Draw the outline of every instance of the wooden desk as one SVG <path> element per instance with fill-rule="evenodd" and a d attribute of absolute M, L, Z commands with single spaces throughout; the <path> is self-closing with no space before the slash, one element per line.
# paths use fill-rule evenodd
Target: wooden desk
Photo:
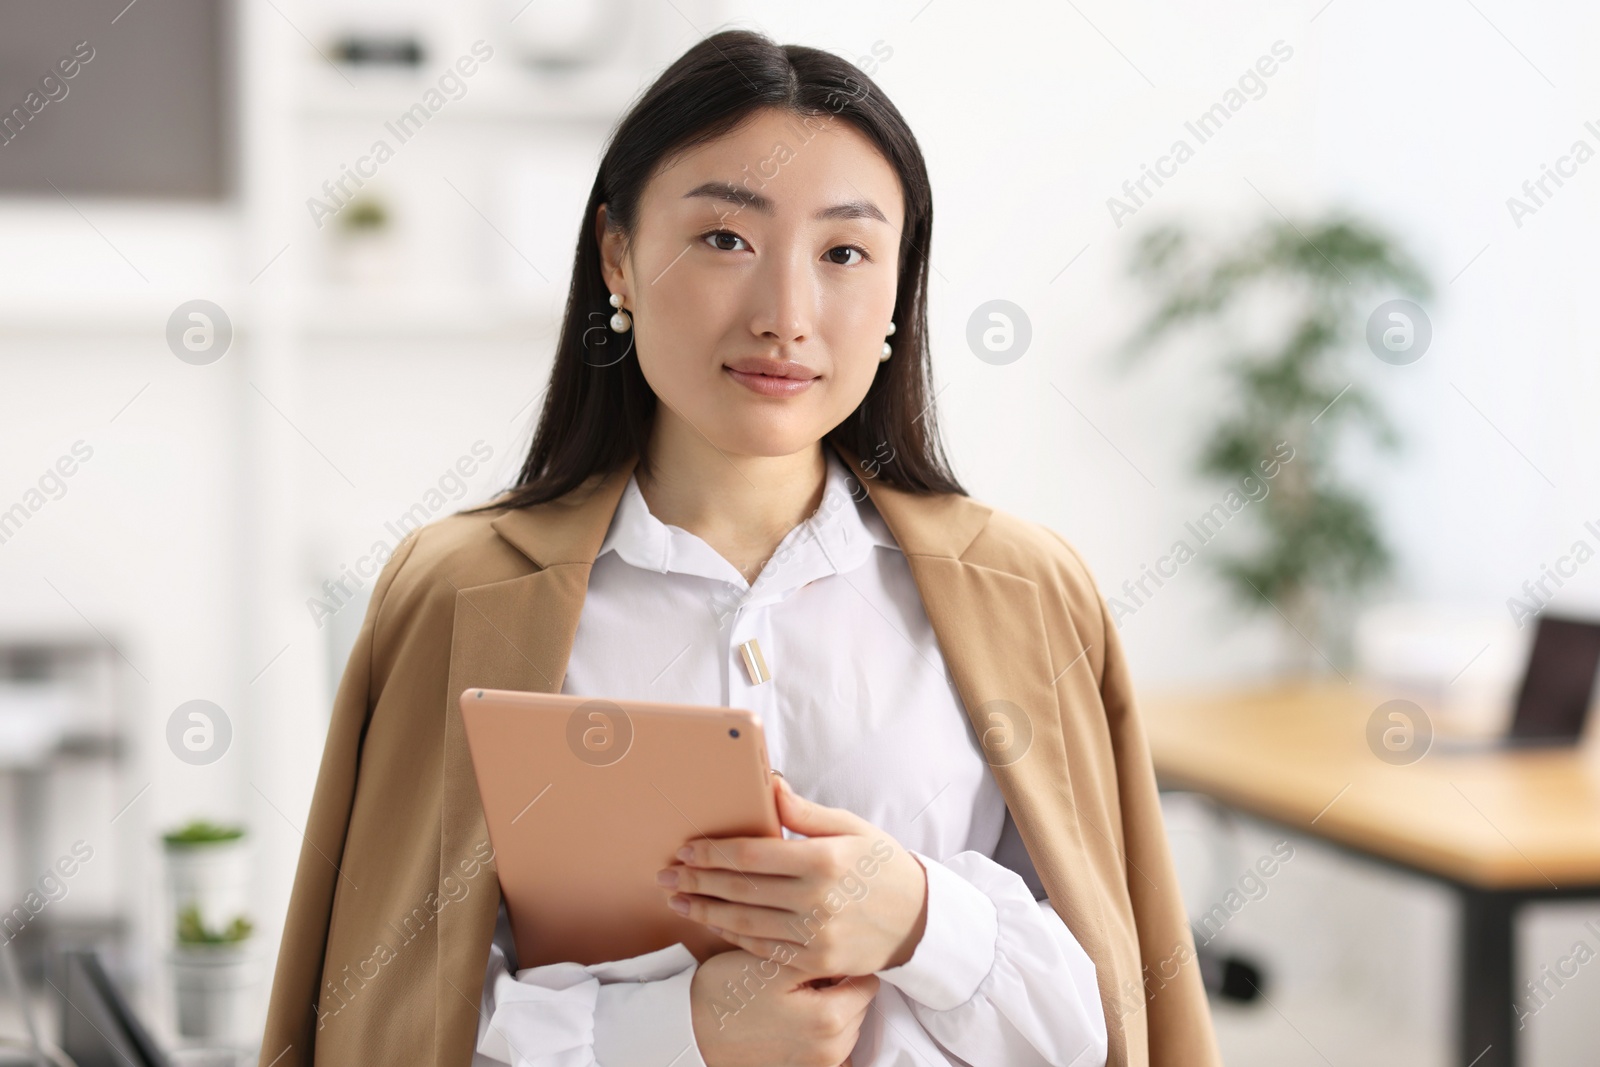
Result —
<path fill-rule="evenodd" d="M 1416 762 L 1397 764 L 1380 759 L 1368 742 L 1369 719 L 1393 695 L 1339 681 L 1228 690 L 1141 693 L 1139 701 L 1161 787 L 1198 791 L 1236 809 L 1452 886 L 1463 901 L 1457 1062 L 1478 1067 L 1514 1067 L 1516 1030 L 1513 935 L 1516 907 L 1533 899 L 1600 897 L 1600 750 L 1592 743 L 1580 748 L 1509 751 L 1455 751 L 1438 737 Z"/>

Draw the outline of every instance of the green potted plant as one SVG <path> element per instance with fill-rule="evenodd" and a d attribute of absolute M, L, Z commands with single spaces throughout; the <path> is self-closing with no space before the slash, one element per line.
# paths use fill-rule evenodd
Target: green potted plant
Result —
<path fill-rule="evenodd" d="M 207 925 L 198 906 L 190 903 L 177 913 L 176 941 L 169 958 L 173 971 L 179 1033 L 186 1037 L 228 1041 L 243 1041 L 252 1028 L 258 958 L 252 938 L 253 924 L 244 914 L 234 916 L 226 925 L 214 928 Z"/>
<path fill-rule="evenodd" d="M 1248 518 L 1255 536 L 1232 551 L 1200 550 L 1239 605 L 1280 622 L 1289 673 L 1320 672 L 1348 656 L 1348 618 L 1358 592 L 1388 573 L 1392 560 L 1367 499 L 1345 474 L 1339 458 L 1359 440 L 1389 452 L 1400 444 L 1396 431 L 1370 389 L 1384 375 L 1404 371 L 1360 346 L 1373 314 L 1398 295 L 1423 300 L 1432 293 L 1429 279 L 1393 239 L 1359 219 L 1338 213 L 1311 220 L 1270 219 L 1229 246 L 1207 249 L 1182 223 L 1161 224 L 1142 236 L 1131 258 L 1130 273 L 1155 293 L 1153 309 L 1120 350 L 1127 367 L 1181 328 L 1203 328 L 1230 384 L 1231 403 L 1215 410 L 1195 458 L 1196 473 L 1234 485 L 1263 473 L 1258 465 L 1284 441 L 1294 450 Z M 1259 323 L 1266 308 L 1281 325 L 1271 340 L 1240 339 L 1244 321 Z"/>
<path fill-rule="evenodd" d="M 249 889 L 249 839 L 245 827 L 198 818 L 162 835 L 170 905 L 176 918 L 170 959 L 176 994 L 179 1032 L 186 1037 L 241 1040 L 248 1031 L 257 964 L 250 920 L 246 917 Z"/>
<path fill-rule="evenodd" d="M 192 904 L 197 905 L 206 921 L 215 924 L 245 909 L 249 880 L 249 841 L 243 826 L 219 824 L 200 818 L 163 834 L 165 864 L 172 905 L 176 912 Z"/>
<path fill-rule="evenodd" d="M 385 200 L 369 192 L 359 194 L 340 209 L 335 219 L 333 256 L 335 276 L 343 283 L 355 286 L 365 286 L 394 281 L 400 260 L 394 239 L 392 212 Z"/>

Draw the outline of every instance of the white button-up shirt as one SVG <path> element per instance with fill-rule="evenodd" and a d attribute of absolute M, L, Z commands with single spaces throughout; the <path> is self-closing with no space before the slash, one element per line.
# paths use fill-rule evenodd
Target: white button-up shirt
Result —
<path fill-rule="evenodd" d="M 825 444 L 828 467 L 822 504 L 783 539 L 752 585 L 702 538 L 656 519 L 631 478 L 594 563 L 562 693 L 739 707 L 756 712 L 764 724 L 770 760 L 800 795 L 821 804 L 850 810 L 893 836 L 927 868 L 926 931 L 906 964 L 876 972 L 882 983 L 851 1056 L 852 1067 L 1105 1065 L 1105 1019 L 1092 962 L 1051 906 L 1028 887 L 1038 884 L 934 637 L 905 557 L 853 474 Z M 518 970 L 503 903 L 483 988 L 476 1067 L 499 1063 L 545 1067 L 705 1067 L 693 1035 L 689 992 L 696 961 L 681 943 L 630 959 L 591 965 L 560 963 Z M 739 647 L 755 638 L 771 677 L 752 681 Z M 1017 870 L 995 861 L 998 850 Z"/>

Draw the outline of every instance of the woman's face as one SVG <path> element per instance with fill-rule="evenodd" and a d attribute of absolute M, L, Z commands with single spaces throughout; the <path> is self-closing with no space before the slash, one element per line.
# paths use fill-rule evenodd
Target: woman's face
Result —
<path fill-rule="evenodd" d="M 625 250 L 615 233 L 601 238 L 608 285 L 632 316 L 636 359 L 659 402 L 656 433 L 682 433 L 732 455 L 787 456 L 814 444 L 858 407 L 873 380 L 895 307 L 904 201 L 896 173 L 873 145 L 849 123 L 831 114 L 805 119 L 786 111 L 763 109 L 734 131 L 673 160 L 650 180 L 641 197 L 634 236 Z M 810 379 L 802 382 L 738 372 L 742 361 L 779 360 Z"/>

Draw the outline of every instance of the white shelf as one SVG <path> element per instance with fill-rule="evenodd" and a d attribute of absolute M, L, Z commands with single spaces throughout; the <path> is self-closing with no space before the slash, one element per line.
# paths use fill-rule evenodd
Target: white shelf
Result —
<path fill-rule="evenodd" d="M 392 338 L 414 336 L 448 336 L 471 340 L 488 340 L 553 334 L 559 327 L 559 312 L 548 311 L 532 298 L 510 294 L 395 287 L 364 288 L 327 286 L 305 297 L 297 317 L 299 330 L 308 339 Z M 0 346 L 10 339 L 108 336 L 162 338 L 171 312 L 188 297 L 177 294 L 162 298 L 141 294 L 80 294 L 67 298 L 0 298 Z M 248 304 L 223 296 L 217 302 L 231 313 L 235 340 L 250 335 Z"/>
<path fill-rule="evenodd" d="M 589 72 L 548 76 L 521 70 L 478 85 L 468 81 L 467 92 L 456 100 L 448 97 L 433 117 L 450 121 L 497 122 L 614 122 L 641 87 L 636 73 L 601 69 Z M 326 67 L 320 72 L 307 72 L 297 104 L 298 115 L 311 121 L 361 120 L 379 123 L 392 120 L 416 105 L 436 82 L 420 71 L 415 77 L 396 74 L 368 75 L 352 78 L 352 86 Z"/>
<path fill-rule="evenodd" d="M 329 287 L 307 301 L 302 319 L 306 335 L 312 339 L 433 336 L 485 339 L 529 336 L 558 329 L 558 316 L 546 312 L 532 299 L 508 294 L 396 289 L 366 289 Z"/>
<path fill-rule="evenodd" d="M 46 294 L 7 293 L 0 296 L 0 341 L 18 337 L 106 336 L 142 335 L 160 338 L 164 336 L 167 321 L 174 309 L 195 296 L 191 291 L 173 292 L 158 295 L 146 292 L 80 290 L 69 295 L 56 291 Z M 239 302 L 227 294 L 208 293 L 207 297 L 230 310 Z"/>

